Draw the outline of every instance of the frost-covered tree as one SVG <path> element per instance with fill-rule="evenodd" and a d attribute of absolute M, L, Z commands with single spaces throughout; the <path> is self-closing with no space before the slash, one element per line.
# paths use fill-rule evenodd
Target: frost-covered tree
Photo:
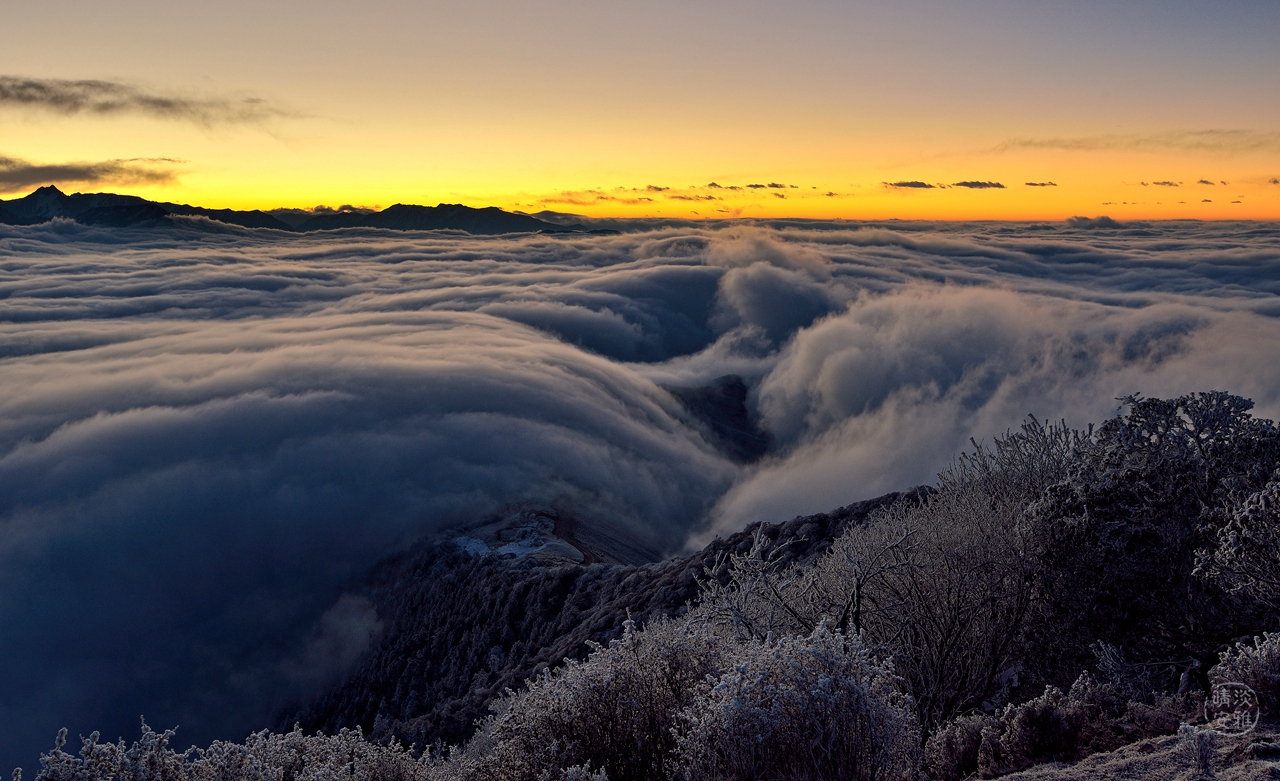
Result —
<path fill-rule="evenodd" d="M 753 640 L 739 647 L 729 670 L 703 687 L 703 693 L 682 711 L 677 762 L 686 779 L 791 779 L 795 781 L 869 781 L 911 778 L 917 766 L 920 746 L 919 729 L 908 697 L 901 693 L 890 665 L 879 662 L 857 638 L 834 632 L 821 623 L 809 636 L 786 636 L 774 642 Z"/>
<path fill-rule="evenodd" d="M 1063 478 L 1075 453 L 1089 436 L 1058 425 L 1044 425 L 1032 418 L 1019 430 L 959 458 L 940 475 L 936 488 L 892 505 L 844 533 L 812 567 L 780 567 L 778 552 L 759 534 L 751 552 L 733 557 L 726 584 L 709 579 L 702 607 L 711 620 L 756 640 L 783 633 L 809 633 L 824 620 L 839 631 L 858 634 L 870 647 L 892 657 L 907 686 L 926 732 L 955 715 L 999 699 L 1017 668 L 1022 626 L 1034 596 L 1036 554 L 1025 511 L 1048 485 Z"/>
<path fill-rule="evenodd" d="M 1230 510 L 1226 522 L 1218 529 L 1215 544 L 1203 548 L 1198 555 L 1197 573 L 1220 581 L 1232 592 L 1243 592 L 1264 602 L 1274 610 L 1280 611 L 1280 469 L 1261 490 L 1249 495 Z"/>
<path fill-rule="evenodd" d="M 628 620 L 624 636 L 606 646 L 597 645 L 586 661 L 567 660 L 563 667 L 531 679 L 524 690 L 507 696 L 475 742 L 488 746 L 473 746 L 459 756 L 459 777 L 487 781 L 534 781 L 549 773 L 555 776 L 575 767 L 603 769 L 612 781 L 643 780 L 668 778 L 676 714 L 692 701 L 706 677 L 723 671 L 727 643 L 703 623 L 692 621 L 657 621 L 642 631 Z"/>
<path fill-rule="evenodd" d="M 1232 593 L 1215 579 L 1196 576 L 1198 551 L 1216 546 L 1238 497 L 1257 495 L 1280 464 L 1280 433 L 1272 422 L 1250 416 L 1250 400 L 1210 391 L 1167 400 L 1127 397 L 1125 414 L 1105 422 L 1081 448 L 1065 479 L 1053 484 L 1032 510 L 1040 579 L 1027 659 L 1042 682 L 1061 681 L 1074 675 L 1091 660 L 1090 645 L 1101 639 L 1138 661 L 1177 659 L 1197 652 L 1208 663 L 1214 647 L 1228 639 L 1260 628 L 1269 619 L 1255 598 L 1244 592 Z M 1240 526 L 1256 529 L 1266 512 L 1260 505 L 1261 514 L 1237 516 Z M 1228 549 L 1223 563 L 1233 562 Z"/>

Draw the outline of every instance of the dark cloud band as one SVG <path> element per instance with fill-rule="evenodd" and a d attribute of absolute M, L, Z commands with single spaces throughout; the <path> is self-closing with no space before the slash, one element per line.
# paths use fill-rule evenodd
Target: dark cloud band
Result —
<path fill-rule="evenodd" d="M 124 186 L 166 184 L 175 182 L 178 175 L 177 167 L 182 161 L 163 158 L 130 159 L 56 164 L 40 164 L 14 158 L 0 156 L 0 193 L 22 192 L 41 185 L 71 183 L 98 186 Z"/>
<path fill-rule="evenodd" d="M 114 81 L 43 79 L 0 75 L 0 108 L 20 108 L 41 110 L 63 115 L 91 115 L 104 116 L 132 114 L 164 119 L 186 121 L 202 125 L 257 123 L 288 115 L 282 110 L 259 98 L 232 99 L 180 97 L 151 92 L 134 85 Z"/>

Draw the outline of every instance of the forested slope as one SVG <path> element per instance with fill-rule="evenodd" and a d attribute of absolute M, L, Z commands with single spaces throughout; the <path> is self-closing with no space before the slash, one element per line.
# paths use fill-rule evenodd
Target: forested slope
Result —
<path fill-rule="evenodd" d="M 345 682 L 300 711 L 284 714 L 278 727 L 285 730 L 298 721 L 305 729 L 332 732 L 343 727 L 360 727 L 370 735 L 424 745 L 440 740 L 455 743 L 471 735 L 475 720 L 486 715 L 489 703 L 507 688 L 516 688 L 534 672 L 568 658 L 583 658 L 590 649 L 586 641 L 604 643 L 621 636 L 628 615 L 642 625 L 654 617 L 681 615 L 697 595 L 708 568 L 727 578 L 728 555 L 747 553 L 758 534 L 778 547 L 780 563 L 806 562 L 823 553 L 841 533 L 901 496 L 896 493 L 780 524 L 756 525 L 724 539 L 717 539 L 695 554 L 640 566 L 610 565 L 567 565 L 547 567 L 520 556 L 471 556 L 448 538 L 428 540 L 372 569 L 354 591 L 370 600 L 386 625 L 381 642 Z"/>

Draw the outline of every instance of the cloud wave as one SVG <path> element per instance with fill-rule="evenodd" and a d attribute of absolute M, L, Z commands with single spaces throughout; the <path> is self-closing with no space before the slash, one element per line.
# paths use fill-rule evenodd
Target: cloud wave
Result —
<path fill-rule="evenodd" d="M 369 607 L 341 594 L 350 577 L 419 536 L 521 500 L 565 500 L 662 552 L 758 519 L 777 521 L 929 480 L 968 440 L 1000 434 L 1030 413 L 1079 425 L 1105 418 L 1123 394 L 1173 395 L 1214 386 L 1253 397 L 1267 417 L 1280 413 L 1280 227 L 1255 223 L 1126 223 L 1082 217 L 1065 224 L 860 223 L 783 220 L 722 226 L 629 222 L 623 235 L 488 237 L 353 229 L 325 235 L 283 235 L 190 219 L 159 230 L 111 229 L 66 223 L 0 228 L 0 617 L 8 670 L 0 680 L 0 760 L 29 766 L 58 728 L 131 735 L 138 715 L 182 727 L 181 739 L 241 738 L 286 700 L 340 671 L 382 626 Z M 699 386 L 730 372 L 745 377 L 752 406 L 777 444 L 764 461 L 745 468 L 721 453 L 663 386 Z"/>

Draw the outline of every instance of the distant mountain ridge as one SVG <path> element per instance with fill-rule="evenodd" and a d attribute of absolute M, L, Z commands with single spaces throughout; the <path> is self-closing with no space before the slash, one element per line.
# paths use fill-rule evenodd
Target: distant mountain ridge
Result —
<path fill-rule="evenodd" d="M 150 201 L 141 197 L 108 193 L 77 193 L 69 195 L 49 184 L 22 198 L 0 202 L 0 224 L 21 225 L 40 224 L 58 218 L 70 219 L 82 224 L 112 227 L 159 226 L 168 223 L 171 216 L 202 216 L 215 221 L 251 228 L 265 228 L 293 232 L 307 232 L 348 228 L 376 228 L 392 230 L 458 230 L 479 235 L 535 232 L 552 233 L 573 233 L 587 230 L 579 225 L 558 225 L 528 216 L 504 211 L 495 207 L 474 208 L 458 204 L 441 204 L 434 207 L 398 204 L 381 211 L 355 211 L 319 214 L 294 226 L 262 210 L 243 211 Z"/>

